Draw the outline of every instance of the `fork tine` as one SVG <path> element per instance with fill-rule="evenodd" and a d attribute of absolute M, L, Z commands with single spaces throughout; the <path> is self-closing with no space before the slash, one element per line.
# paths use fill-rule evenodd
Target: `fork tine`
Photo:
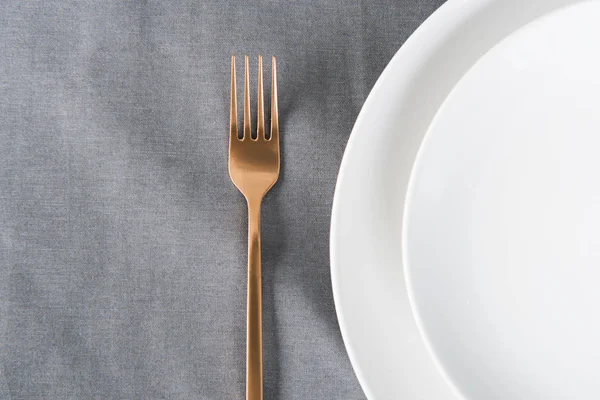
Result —
<path fill-rule="evenodd" d="M 252 139 L 251 132 L 251 121 L 250 100 L 249 77 L 249 59 L 247 55 L 245 57 L 245 63 L 244 98 L 244 139 Z"/>
<path fill-rule="evenodd" d="M 276 65 L 276 59 L 273 55 L 272 60 L 272 71 L 271 108 L 271 131 L 270 140 L 279 140 L 279 133 L 278 110 L 277 80 Z"/>
<path fill-rule="evenodd" d="M 231 68 L 231 94 L 230 117 L 230 141 L 238 138 L 237 113 L 237 107 L 236 84 L 236 74 L 235 59 L 235 55 L 232 55 Z"/>
<path fill-rule="evenodd" d="M 262 139 L 266 139 L 265 135 L 264 112 L 264 107 L 263 84 L 263 62 L 262 57 L 263 56 L 259 55 L 258 60 L 258 88 L 257 111 L 257 138 Z"/>

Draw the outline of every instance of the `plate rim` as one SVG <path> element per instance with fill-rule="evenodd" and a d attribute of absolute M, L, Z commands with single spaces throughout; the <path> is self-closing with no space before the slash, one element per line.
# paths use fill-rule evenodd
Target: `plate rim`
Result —
<path fill-rule="evenodd" d="M 392 95 L 402 102 L 400 108 L 393 113 L 407 119 L 407 137 L 400 138 L 406 146 L 405 155 L 416 157 L 421 140 L 415 134 L 424 134 L 427 130 L 416 118 L 433 118 L 435 107 L 439 107 L 455 85 L 474 63 L 493 46 L 513 31 L 550 11 L 585 0 L 448 0 L 430 15 L 403 44 L 384 69 L 366 99 L 358 115 L 344 152 L 335 186 L 332 208 L 330 231 L 330 258 L 332 289 L 337 318 L 345 347 L 354 371 L 367 398 L 374 400 L 380 386 L 372 386 L 374 376 L 366 366 L 364 355 L 360 353 L 368 337 L 362 338 L 354 332 L 357 322 L 351 317 L 353 304 L 347 290 L 360 288 L 360 283 L 356 283 L 356 269 L 365 264 L 342 267 L 340 261 L 346 257 L 340 249 L 348 249 L 342 242 L 357 243 L 355 239 L 364 239 L 364 235 L 348 234 L 347 230 L 352 228 L 341 215 L 347 216 L 348 201 L 360 199 L 367 206 L 389 206 L 371 196 L 359 197 L 351 182 L 360 179 L 360 184 L 371 184 L 358 174 L 356 164 L 361 158 L 362 149 L 356 146 L 369 146 L 370 151 L 383 148 L 369 143 L 377 143 L 364 138 L 374 130 L 366 122 L 376 126 L 377 118 L 383 118 L 387 123 L 391 122 L 389 108 L 377 107 L 388 96 Z M 445 390 L 432 381 L 431 392 L 442 391 L 444 399 L 462 398 L 443 377 L 439 376 Z M 404 351 L 412 351 L 414 341 L 423 339 L 410 336 L 417 325 L 409 327 L 405 337 L 400 338 Z M 412 380 L 403 383 L 403 390 L 413 390 L 424 383 L 415 374 Z M 368 232 L 383 240 L 387 234 L 397 234 L 377 226 Z M 444 66 L 444 74 L 440 77 L 439 71 L 430 68 L 440 62 L 444 62 L 444 57 L 453 61 Z M 406 163 L 399 165 L 410 175 L 413 160 L 406 159 Z M 390 252 L 388 244 L 379 246 L 374 250 Z M 417 95 L 414 89 L 426 90 L 427 96 Z M 407 321 L 414 318 L 411 310 L 409 315 L 399 315 Z M 416 368 L 425 373 L 425 366 L 417 361 Z M 341 284 L 347 277 L 354 283 L 349 286 Z M 400 253 L 400 274 L 404 280 L 402 258 Z M 422 101 L 429 102 L 429 106 L 421 110 Z M 379 261 L 389 266 L 389 261 L 379 257 Z M 395 92 L 387 88 L 391 82 L 395 88 Z M 365 350 L 382 351 L 375 346 Z M 403 198 L 397 193 L 392 193 L 397 200 Z M 355 179 L 349 180 L 349 172 L 353 174 Z M 375 217 L 382 217 L 382 213 L 375 213 Z M 388 255 L 396 256 L 396 249 Z M 386 379 L 390 376 L 389 371 L 385 371 Z M 415 349 L 414 356 L 422 350 Z M 384 393 L 379 399 L 388 398 Z M 375 254 L 371 248 L 367 254 Z M 410 114 L 416 112 L 416 117 Z M 368 229 L 374 226 L 364 226 Z"/>

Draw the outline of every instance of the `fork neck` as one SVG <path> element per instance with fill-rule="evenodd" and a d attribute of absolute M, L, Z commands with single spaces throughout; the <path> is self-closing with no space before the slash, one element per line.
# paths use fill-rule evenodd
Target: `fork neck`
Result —
<path fill-rule="evenodd" d="M 255 228 L 260 229 L 260 220 L 261 208 L 262 198 L 256 197 L 246 197 L 248 209 L 249 223 Z"/>
<path fill-rule="evenodd" d="M 256 210 L 260 210 L 262 201 L 262 196 L 258 196 L 254 195 L 256 196 L 247 196 L 246 199 L 249 211 Z"/>

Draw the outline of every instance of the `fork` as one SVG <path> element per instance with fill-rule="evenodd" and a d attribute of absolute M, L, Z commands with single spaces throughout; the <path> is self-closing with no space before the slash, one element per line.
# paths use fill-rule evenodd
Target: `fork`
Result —
<path fill-rule="evenodd" d="M 234 184 L 246 198 L 248 209 L 248 282 L 247 305 L 247 349 L 246 372 L 246 400 L 263 400 L 262 324 L 261 251 L 260 216 L 262 199 L 278 179 L 280 167 L 279 126 L 278 119 L 276 65 L 276 59 L 272 56 L 271 122 L 270 136 L 266 136 L 264 116 L 263 80 L 262 55 L 258 59 L 258 80 L 257 125 L 256 137 L 252 136 L 249 84 L 249 58 L 245 55 L 244 102 L 244 117 L 243 134 L 240 139 L 238 132 L 235 56 L 232 56 L 231 77 L 231 97 L 229 155 L 229 174 Z"/>

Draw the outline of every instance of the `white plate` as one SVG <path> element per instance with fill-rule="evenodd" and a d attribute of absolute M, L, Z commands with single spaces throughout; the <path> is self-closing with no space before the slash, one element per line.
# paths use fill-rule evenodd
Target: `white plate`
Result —
<path fill-rule="evenodd" d="M 404 221 L 404 264 L 414 313 L 431 350 L 449 380 L 467 399 L 600 400 L 600 321 L 598 310 L 600 303 L 600 46 L 600 2 L 592 1 L 560 9 L 518 30 L 487 53 L 458 83 L 437 114 L 420 149 L 409 184 Z"/>
<path fill-rule="evenodd" d="M 450 91 L 479 58 L 508 35 L 538 18 L 566 5 L 581 3 L 576 0 L 449 0 L 421 26 L 399 51 L 383 73 L 366 101 L 353 130 L 342 164 L 337 184 L 332 215 L 331 242 L 331 263 L 333 288 L 339 322 L 348 353 L 362 387 L 370 400 L 422 399 L 451 400 L 458 398 L 439 372 L 422 339 L 412 313 L 404 280 L 401 248 L 402 214 L 409 174 L 419 145 L 434 116 Z"/>

